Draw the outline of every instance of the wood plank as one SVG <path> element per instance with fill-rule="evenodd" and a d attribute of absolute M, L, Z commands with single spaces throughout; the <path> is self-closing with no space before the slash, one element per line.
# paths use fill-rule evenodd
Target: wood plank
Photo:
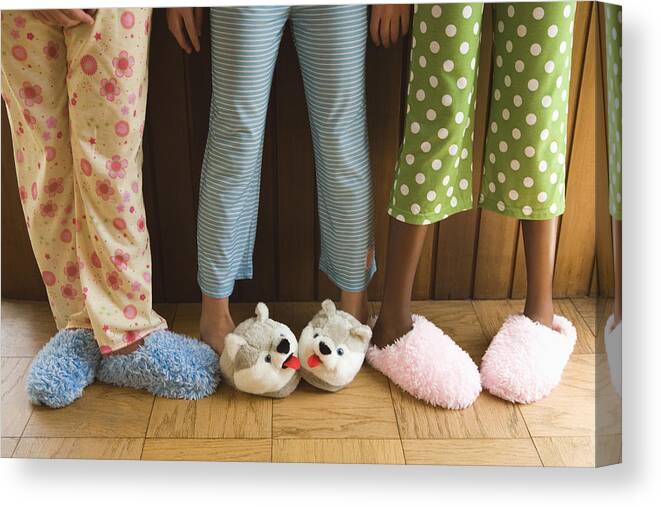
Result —
<path fill-rule="evenodd" d="M 331 439 L 317 439 L 313 440 L 307 439 L 275 439 L 273 443 L 273 462 L 286 463 L 324 463 L 347 464 L 404 464 L 404 454 L 399 440 Z"/>
<path fill-rule="evenodd" d="M 3 437 L 19 437 L 21 436 L 32 413 L 33 407 L 28 400 L 25 385 L 29 368 L 31 362 L 31 358 L 2 358 L 1 363 L 1 389 L 2 395 L 0 401 L 2 410 L 0 416 L 0 425 Z"/>
<path fill-rule="evenodd" d="M 452 216 L 438 224 L 438 244 L 436 258 L 435 299 L 465 299 L 473 296 L 474 271 L 480 214 L 480 210 L 476 208 Z M 484 8 L 479 64 L 479 73 L 476 89 L 476 109 L 474 117 L 473 166 L 473 203 L 478 202 L 484 156 L 491 90 L 493 32 L 493 5 L 486 4 Z"/>
<path fill-rule="evenodd" d="M 143 438 L 146 432 L 154 397 L 145 392 L 98 383 L 86 388 L 84 395 L 69 406 L 56 410 L 45 407 L 35 407 L 32 415 L 23 433 L 24 437 L 128 437 Z"/>
<path fill-rule="evenodd" d="M 302 381 L 294 393 L 287 398 L 273 401 L 273 438 L 320 439 L 331 438 L 388 439 L 399 438 L 398 431 L 387 378 L 369 367 L 365 366 L 350 385 L 343 390 L 335 393 L 323 392 Z"/>
<path fill-rule="evenodd" d="M 596 462 L 595 447 L 595 438 L 592 436 L 580 436 L 578 437 L 535 437 L 533 440 L 538 451 L 544 467 L 594 467 Z"/>
<path fill-rule="evenodd" d="M 57 331 L 53 317 L 48 303 L 8 300 L 2 300 L 1 307 L 2 316 L 1 337 L 1 357 L 33 357 L 48 341 Z"/>
<path fill-rule="evenodd" d="M 554 281 L 554 297 L 560 297 L 586 295 L 589 293 L 595 247 L 595 135 L 595 113 L 597 62 L 599 58 L 597 16 L 591 17 L 579 94 L 580 94 L 575 124 L 575 136 L 581 136 L 572 145 L 566 179 L 566 207 L 560 229 Z"/>
<path fill-rule="evenodd" d="M 488 343 L 495 336 L 508 316 L 516 311 L 512 306 L 508 300 L 477 300 L 472 302 L 476 314 L 485 336 L 487 337 Z"/>
<path fill-rule="evenodd" d="M 576 329 L 577 333 L 577 339 L 573 354 L 593 354 L 595 351 L 595 336 L 570 299 L 556 299 L 554 302 L 555 313 L 563 316 L 572 322 Z"/>
<path fill-rule="evenodd" d="M 19 441 L 19 438 L 8 438 L 2 437 L 0 440 L 0 458 L 10 458 L 13 454 L 16 447 Z"/>
<path fill-rule="evenodd" d="M 520 439 L 478 439 L 474 440 L 458 439 L 428 440 L 402 440 L 407 464 L 469 465 L 492 466 L 542 466 L 534 446 L 530 438 L 522 438 Z"/>
<path fill-rule="evenodd" d="M 143 438 L 22 438 L 19 443 L 14 453 L 13 458 L 48 459 L 83 459 L 106 460 L 140 460 L 143 444 Z"/>
<path fill-rule="evenodd" d="M 195 461 L 251 462 L 269 462 L 271 458 L 271 441 L 267 439 L 162 439 L 147 438 L 145 442 L 142 456 L 142 460 Z"/>

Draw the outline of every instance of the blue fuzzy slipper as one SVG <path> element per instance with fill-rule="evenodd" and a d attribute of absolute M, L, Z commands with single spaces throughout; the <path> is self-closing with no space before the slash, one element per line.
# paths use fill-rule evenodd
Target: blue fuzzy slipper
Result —
<path fill-rule="evenodd" d="M 103 382 L 119 386 L 145 390 L 158 396 L 179 399 L 199 399 L 214 393 L 219 381 L 219 359 L 215 353 L 206 343 L 165 330 L 160 330 L 152 333 L 144 340 L 144 344 L 134 352 L 126 355 L 111 355 L 103 358 L 97 372 L 97 379 Z"/>
<path fill-rule="evenodd" d="M 100 359 L 99 348 L 91 330 L 83 329 L 66 329 L 59 332 L 41 349 L 32 362 L 27 379 L 26 387 L 29 400 L 36 405 L 44 405 L 54 408 L 60 408 L 68 405 L 81 396 L 85 387 L 93 382 Z"/>

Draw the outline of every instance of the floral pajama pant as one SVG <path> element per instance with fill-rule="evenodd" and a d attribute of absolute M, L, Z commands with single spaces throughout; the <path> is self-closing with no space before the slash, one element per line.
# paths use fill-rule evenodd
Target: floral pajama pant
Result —
<path fill-rule="evenodd" d="M 607 93 L 607 123 L 608 145 L 609 189 L 609 212 L 617 221 L 622 219 L 622 87 L 622 7 L 614 4 L 604 4 L 605 23 L 606 59 Z"/>
<path fill-rule="evenodd" d="M 482 180 L 479 198 L 481 207 L 515 218 L 534 220 L 549 219 L 563 213 L 568 100 L 575 4 L 571 2 L 497 4 L 494 8 L 494 60 L 492 92 Z M 389 214 L 399 220 L 410 224 L 430 224 L 472 207 L 472 150 L 474 131 L 475 87 L 478 69 L 483 3 L 462 4 L 421 4 L 415 6 L 414 13 L 405 134 L 391 194 Z"/>
<path fill-rule="evenodd" d="M 31 241 L 58 328 L 91 328 L 103 354 L 120 349 L 154 330 L 168 327 L 165 321 L 152 310 L 151 277 L 151 257 L 141 187 L 142 142 L 147 90 L 147 66 L 151 9 L 101 9 L 96 12 L 94 24 L 62 29 L 43 24 L 27 11 L 2 11 L 2 89 L 10 121 L 20 196 Z"/>

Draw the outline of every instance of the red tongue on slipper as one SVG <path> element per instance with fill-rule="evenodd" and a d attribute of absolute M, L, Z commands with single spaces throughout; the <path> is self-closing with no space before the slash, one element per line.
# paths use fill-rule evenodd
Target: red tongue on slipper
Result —
<path fill-rule="evenodd" d="M 292 355 L 282 364 L 285 366 L 292 369 L 296 370 L 300 369 L 301 365 L 300 361 L 298 357 L 294 355 Z"/>
<path fill-rule="evenodd" d="M 318 355 L 314 354 L 308 357 L 307 363 L 309 367 L 313 368 L 321 364 L 321 361 Z"/>

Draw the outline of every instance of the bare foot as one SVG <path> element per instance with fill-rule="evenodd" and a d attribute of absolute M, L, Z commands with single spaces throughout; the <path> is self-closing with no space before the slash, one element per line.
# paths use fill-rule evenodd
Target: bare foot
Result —
<path fill-rule="evenodd" d="M 228 298 L 212 298 L 203 294 L 202 301 L 202 310 L 200 322 L 200 339 L 206 343 L 215 350 L 218 354 L 222 354 L 224 347 L 224 341 L 226 336 L 236 328 L 235 324 L 230 314 Z"/>
<path fill-rule="evenodd" d="M 371 312 L 367 297 L 367 291 L 355 292 L 350 292 L 342 291 L 341 294 L 340 309 L 352 315 L 363 324 L 367 324 L 371 316 Z"/>

